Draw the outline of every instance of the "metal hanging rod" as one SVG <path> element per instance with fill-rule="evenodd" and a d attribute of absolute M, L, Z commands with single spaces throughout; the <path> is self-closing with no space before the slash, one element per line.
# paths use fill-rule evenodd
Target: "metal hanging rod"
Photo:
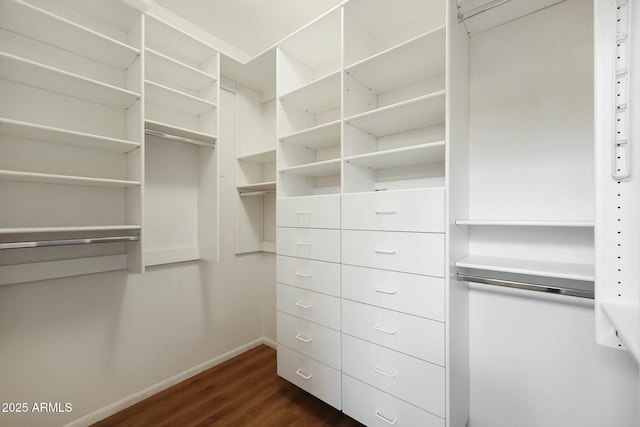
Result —
<path fill-rule="evenodd" d="M 211 147 L 215 147 L 215 141 L 210 143 L 203 141 L 185 137 L 169 134 L 162 132 L 157 131 L 150 129 L 145 129 L 145 133 L 149 135 L 156 136 L 161 138 L 168 139 L 188 143 L 206 146 Z"/>
<path fill-rule="evenodd" d="M 590 299 L 594 299 L 594 292 L 589 290 L 585 290 L 552 286 L 500 279 L 489 278 L 457 273 L 455 278 L 459 281 L 464 281 L 496 286 L 519 289 L 539 292 L 548 293 L 585 298 Z"/>
<path fill-rule="evenodd" d="M 492 9 L 505 3 L 509 2 L 511 0 L 494 0 L 484 5 L 471 10 L 464 13 L 458 13 L 458 22 L 460 23 L 472 17 Z"/>
<path fill-rule="evenodd" d="M 140 237 L 138 236 L 115 236 L 111 237 L 99 237 L 89 238 L 67 239 L 56 240 L 34 241 L 0 243 L 0 250 L 5 249 L 16 249 L 27 248 L 46 247 L 59 246 L 104 243 L 115 243 L 124 242 L 139 241 Z"/>

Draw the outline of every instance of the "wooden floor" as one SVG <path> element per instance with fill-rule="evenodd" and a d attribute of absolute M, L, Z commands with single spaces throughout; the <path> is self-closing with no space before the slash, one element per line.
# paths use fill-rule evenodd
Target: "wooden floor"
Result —
<path fill-rule="evenodd" d="M 178 426 L 182 427 L 191 426 L 277 427 L 291 426 L 310 427 L 314 426 L 341 427 L 354 427 L 362 425 L 323 402 L 277 376 L 276 369 L 276 351 L 268 346 L 261 345 L 228 361 L 201 373 L 93 425 L 96 426 Z"/>

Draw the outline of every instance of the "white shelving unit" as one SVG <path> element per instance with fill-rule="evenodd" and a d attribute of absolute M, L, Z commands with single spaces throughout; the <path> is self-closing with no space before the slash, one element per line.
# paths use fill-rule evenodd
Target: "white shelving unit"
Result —
<path fill-rule="evenodd" d="M 512 273 L 516 274 L 582 281 L 594 281 L 594 268 L 593 264 L 583 264 L 560 262 L 529 260 L 531 259 L 519 259 L 504 257 L 497 257 L 477 255 L 470 255 L 461 259 L 456 262 L 456 267 L 496 272 Z"/>
<path fill-rule="evenodd" d="M 142 197 L 142 60 L 141 17 L 137 11 L 122 4 L 112 5 L 120 19 L 116 24 L 99 4 L 80 4 L 52 1 L 33 4 L 18 0 L 0 2 L 0 91 L 4 94 L 0 103 L 0 197 L 7 202 L 0 207 L 0 239 L 3 243 L 55 239 L 79 239 L 140 234 Z M 142 271 L 142 242 L 55 247 L 7 250 L 0 255 L 0 285 L 127 268 L 134 272 Z"/>

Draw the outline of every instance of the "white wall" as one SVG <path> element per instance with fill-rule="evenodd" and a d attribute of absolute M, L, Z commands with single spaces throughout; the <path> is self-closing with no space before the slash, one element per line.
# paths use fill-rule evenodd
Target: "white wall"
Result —
<path fill-rule="evenodd" d="M 0 402 L 70 402 L 74 406 L 71 414 L 0 414 L 0 426 L 58 426 L 82 417 L 178 374 L 265 336 L 275 342 L 275 260 L 273 255 L 255 254 L 235 257 L 234 252 L 234 146 L 235 118 L 234 95 L 221 91 L 221 133 L 218 147 L 220 158 L 220 191 L 221 259 L 219 264 L 193 262 L 149 268 L 145 275 L 132 275 L 123 271 L 0 287 Z"/>
<path fill-rule="evenodd" d="M 592 1 L 568 0 L 553 7 L 471 37 L 471 70 L 470 213 L 473 218 L 593 219 L 593 82 Z M 628 353 L 595 345 L 594 302 L 566 297 L 539 295 L 524 291 L 509 291 L 473 284 L 470 294 L 470 427 L 634 427 L 638 426 L 638 368 Z M 557 253 L 537 254 L 543 257 L 581 258 L 586 262 L 593 258 L 593 249 L 576 246 L 572 249 L 552 248 Z M 471 231 L 470 252 L 485 250 L 490 247 L 473 241 L 490 237 L 491 229 Z M 529 233 L 536 241 L 560 232 Z"/>

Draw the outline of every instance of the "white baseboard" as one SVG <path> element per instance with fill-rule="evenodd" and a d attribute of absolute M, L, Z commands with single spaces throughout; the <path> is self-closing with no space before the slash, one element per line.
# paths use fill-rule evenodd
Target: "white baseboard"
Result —
<path fill-rule="evenodd" d="M 108 417 L 172 386 L 176 384 L 224 362 L 234 357 L 262 344 L 275 348 L 276 343 L 269 339 L 265 338 L 260 338 L 207 361 L 203 363 L 157 383 L 143 390 L 130 395 L 122 399 L 100 409 L 75 420 L 65 425 L 64 427 L 82 427 L 93 424 Z"/>
<path fill-rule="evenodd" d="M 277 349 L 277 343 L 274 341 L 265 337 L 263 337 L 263 344 L 264 344 L 274 349 Z"/>

